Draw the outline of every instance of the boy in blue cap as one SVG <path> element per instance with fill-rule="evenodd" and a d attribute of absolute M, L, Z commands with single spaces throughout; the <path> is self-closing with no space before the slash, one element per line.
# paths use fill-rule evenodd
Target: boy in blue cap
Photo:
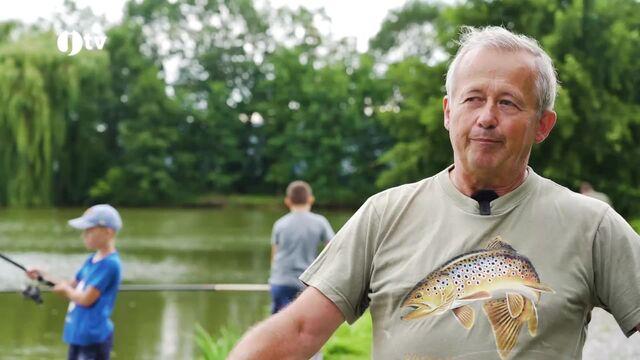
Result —
<path fill-rule="evenodd" d="M 121 262 L 115 246 L 115 238 L 117 233 L 122 227 L 122 220 L 117 210 L 106 203 L 89 208 L 81 217 L 69 220 L 69 225 L 77 229 L 83 230 L 82 234 L 86 248 L 97 251 L 89 256 L 72 281 L 57 281 L 53 291 L 67 298 L 70 302 L 65 321 L 63 340 L 69 345 L 68 360 L 90 359 L 95 360 L 109 360 L 113 342 L 113 333 L 114 327 L 110 318 L 115 302 L 121 278 Z M 42 273 L 34 268 L 28 271 L 29 277 L 35 279 Z"/>

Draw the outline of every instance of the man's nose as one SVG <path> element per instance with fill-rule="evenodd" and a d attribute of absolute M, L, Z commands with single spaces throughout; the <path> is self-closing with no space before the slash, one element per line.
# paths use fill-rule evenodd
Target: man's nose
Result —
<path fill-rule="evenodd" d="M 498 125 L 497 112 L 497 106 L 493 102 L 487 101 L 482 108 L 478 116 L 477 123 L 480 127 L 485 128 L 494 128 Z"/>

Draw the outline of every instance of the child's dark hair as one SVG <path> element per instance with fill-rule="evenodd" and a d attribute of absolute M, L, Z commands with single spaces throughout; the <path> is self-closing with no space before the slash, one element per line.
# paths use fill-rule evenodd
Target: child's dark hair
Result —
<path fill-rule="evenodd" d="M 286 190 L 286 195 L 290 200 L 292 204 L 297 205 L 303 205 L 307 204 L 309 197 L 312 196 L 312 191 L 310 185 L 304 181 L 298 180 L 290 183 Z"/>

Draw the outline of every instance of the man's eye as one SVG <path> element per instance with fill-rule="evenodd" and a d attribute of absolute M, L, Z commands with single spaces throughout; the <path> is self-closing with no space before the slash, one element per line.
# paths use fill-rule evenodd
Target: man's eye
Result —
<path fill-rule="evenodd" d="M 512 101 L 506 100 L 500 100 L 499 103 L 501 105 L 517 107 Z"/>
<path fill-rule="evenodd" d="M 465 99 L 464 102 L 473 102 L 478 101 L 481 99 L 478 97 L 469 97 Z"/>

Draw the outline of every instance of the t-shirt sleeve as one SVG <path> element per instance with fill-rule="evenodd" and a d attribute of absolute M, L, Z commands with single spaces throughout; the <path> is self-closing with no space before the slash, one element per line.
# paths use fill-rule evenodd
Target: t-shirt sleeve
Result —
<path fill-rule="evenodd" d="M 348 323 L 354 323 L 368 307 L 369 301 L 368 297 L 373 258 L 377 241 L 379 218 L 371 200 L 368 200 L 347 222 L 338 232 L 329 244 L 307 270 L 299 277 L 303 282 L 318 289 L 339 308 Z"/>
<path fill-rule="evenodd" d="M 277 229 L 277 227 L 278 229 L 277 222 L 273 225 L 272 229 L 271 240 L 271 244 L 274 245 L 278 245 L 278 236 Z"/>
<path fill-rule="evenodd" d="M 86 286 L 92 286 L 97 289 L 103 294 L 109 286 L 116 282 L 119 277 L 120 269 L 117 263 L 113 261 L 103 261 L 100 265 L 91 275 L 89 279 L 87 279 Z"/>
<path fill-rule="evenodd" d="M 323 217 L 322 220 L 323 225 L 323 229 L 322 242 L 326 244 L 327 243 L 335 236 L 335 234 L 330 224 L 327 219 Z"/>
<path fill-rule="evenodd" d="M 595 294 L 595 303 L 612 314 L 625 334 L 629 336 L 633 334 L 636 326 L 640 323 L 640 237 L 622 217 L 609 207 L 597 230 L 593 246 Z"/>

